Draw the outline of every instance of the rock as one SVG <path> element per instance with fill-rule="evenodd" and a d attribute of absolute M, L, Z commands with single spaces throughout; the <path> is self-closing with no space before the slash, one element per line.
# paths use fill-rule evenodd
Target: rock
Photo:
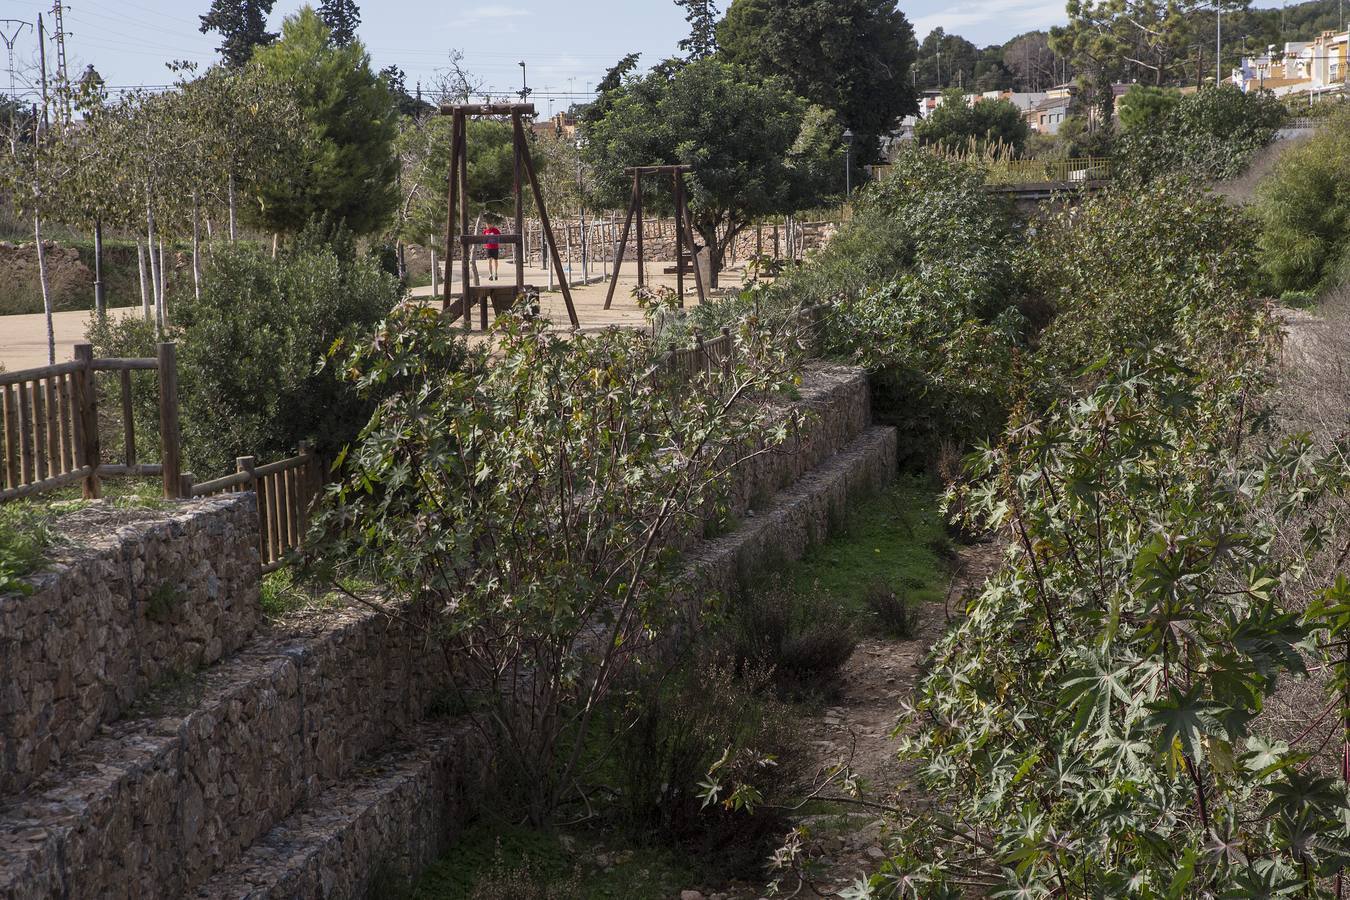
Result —
<path fill-rule="evenodd" d="M 680 894 L 680 900 L 705 900 L 704 896 L 700 891 L 694 890 L 683 890 Z"/>
<path fill-rule="evenodd" d="M 879 861 L 886 859 L 888 854 L 879 846 L 875 845 L 868 847 L 865 852 L 868 857 L 874 860 Z"/>

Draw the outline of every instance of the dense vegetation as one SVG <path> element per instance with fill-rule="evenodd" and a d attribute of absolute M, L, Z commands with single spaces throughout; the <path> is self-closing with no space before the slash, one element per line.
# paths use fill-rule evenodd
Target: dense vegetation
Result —
<path fill-rule="evenodd" d="M 264 461 L 293 455 L 300 440 L 314 441 L 319 452 L 330 458 L 357 434 L 372 408 L 322 364 L 334 341 L 367 333 L 401 299 L 400 285 L 371 259 L 357 254 L 350 237 L 317 227 L 306 232 L 275 259 L 256 246 L 218 246 L 210 256 L 200 298 L 188 295 L 176 306 L 165 337 L 178 343 L 179 382 L 185 467 L 204 481 L 230 472 L 238 456 L 253 455 Z M 153 356 L 156 333 L 153 324 L 136 318 L 109 320 L 91 319 L 89 337 L 101 357 Z M 144 446 L 153 446 L 159 417 L 151 383 L 145 382 L 139 404 L 138 427 Z"/>
<path fill-rule="evenodd" d="M 1271 178 L 1261 185 L 1256 208 L 1261 224 L 1260 242 L 1264 267 L 1276 291 L 1325 290 L 1350 282 L 1350 162 L 1350 109 L 1342 107 L 1336 114 L 1327 118 L 1312 138 L 1284 153 Z"/>

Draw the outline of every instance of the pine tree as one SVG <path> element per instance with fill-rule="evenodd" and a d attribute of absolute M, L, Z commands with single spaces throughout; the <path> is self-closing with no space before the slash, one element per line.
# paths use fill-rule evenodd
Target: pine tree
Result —
<path fill-rule="evenodd" d="M 691 28 L 689 37 L 680 41 L 679 46 L 681 50 L 687 53 L 690 61 L 704 59 L 712 56 L 717 51 L 716 34 L 716 27 L 720 12 L 714 0 L 675 0 L 676 4 L 686 9 L 686 18 Z"/>
<path fill-rule="evenodd" d="M 355 0 L 322 0 L 318 8 L 319 16 L 329 28 L 332 34 L 331 41 L 334 46 L 344 47 L 350 44 L 356 37 L 356 32 L 361 20 L 360 11 Z"/>
<path fill-rule="evenodd" d="M 251 59 L 255 47 L 269 44 L 276 38 L 276 34 L 266 30 L 267 18 L 276 0 L 213 0 L 208 14 L 200 17 L 201 23 L 199 30 L 204 34 L 213 31 L 219 32 L 223 42 L 217 49 L 229 66 L 242 66 Z"/>

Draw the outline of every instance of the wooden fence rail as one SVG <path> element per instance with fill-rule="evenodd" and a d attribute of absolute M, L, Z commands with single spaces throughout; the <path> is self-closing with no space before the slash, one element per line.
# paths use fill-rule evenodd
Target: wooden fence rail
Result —
<path fill-rule="evenodd" d="M 19 498 L 78 483 L 89 500 L 101 497 L 101 478 L 116 475 L 163 476 L 165 497 L 180 497 L 176 462 L 178 451 L 176 368 L 173 343 L 160 344 L 156 359 L 94 358 L 91 344 L 76 344 L 73 359 L 63 363 L 0 374 L 0 450 L 0 501 Z M 161 464 L 147 465 L 139 463 L 132 406 L 132 372 L 157 371 L 160 393 L 161 425 Z M 100 441 L 97 374 L 117 372 L 120 394 L 120 420 L 124 449 L 121 463 L 104 463 Z"/>
<path fill-rule="evenodd" d="M 711 376 L 716 374 L 727 375 L 734 365 L 737 348 L 735 338 L 727 327 L 722 327 L 720 336 L 707 340 L 696 330 L 693 336 L 693 346 L 681 347 L 673 343 L 657 358 L 657 369 L 681 380 L 691 380 L 700 374 Z M 817 304 L 800 308 L 794 316 L 808 354 L 813 355 L 819 352 L 820 334 L 827 305 Z"/>
<path fill-rule="evenodd" d="M 322 491 L 323 473 L 319 458 L 308 442 L 301 442 L 298 456 L 259 466 L 253 456 L 237 458 L 235 474 L 198 484 L 190 472 L 183 476 L 183 496 L 196 497 L 256 491 L 260 526 L 260 557 L 263 573 L 274 571 L 282 566 L 287 554 L 302 547 L 310 522 L 314 500 Z"/>

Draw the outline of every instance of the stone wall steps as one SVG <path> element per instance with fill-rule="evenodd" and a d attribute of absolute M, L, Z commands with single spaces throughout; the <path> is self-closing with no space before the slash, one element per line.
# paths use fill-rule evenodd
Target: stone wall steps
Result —
<path fill-rule="evenodd" d="M 154 900 L 177 897 L 229 862 L 328 783 L 348 776 L 358 762 L 422 719 L 439 683 L 437 657 L 372 610 L 343 610 L 295 635 L 266 637 L 207 672 L 166 685 L 24 791 L 0 800 L 0 899 L 11 900 L 45 897 Z"/>
<path fill-rule="evenodd" d="M 191 895 L 196 900 L 378 900 L 420 873 L 452 844 L 458 831 L 478 813 L 490 775 L 490 764 L 481 736 L 465 725 L 431 721 L 407 733 L 400 746 L 322 793 L 314 803 L 289 817 Z M 871 427 L 728 535 L 707 542 L 689 557 L 698 609 L 708 590 L 731 591 L 752 557 L 771 540 L 783 547 L 784 558 L 797 558 L 828 533 L 831 523 L 842 522 L 849 502 L 889 485 L 895 478 L 896 432 L 891 428 Z"/>
<path fill-rule="evenodd" d="M 443 721 L 425 723 L 404 736 L 399 747 L 362 766 L 356 774 L 324 791 L 314 803 L 288 817 L 257 842 L 238 860 L 221 871 L 189 896 L 201 900 L 345 900 L 387 896 L 395 885 L 404 885 L 446 851 L 461 827 L 476 815 L 489 775 L 489 761 L 483 740 L 471 726 Z"/>

